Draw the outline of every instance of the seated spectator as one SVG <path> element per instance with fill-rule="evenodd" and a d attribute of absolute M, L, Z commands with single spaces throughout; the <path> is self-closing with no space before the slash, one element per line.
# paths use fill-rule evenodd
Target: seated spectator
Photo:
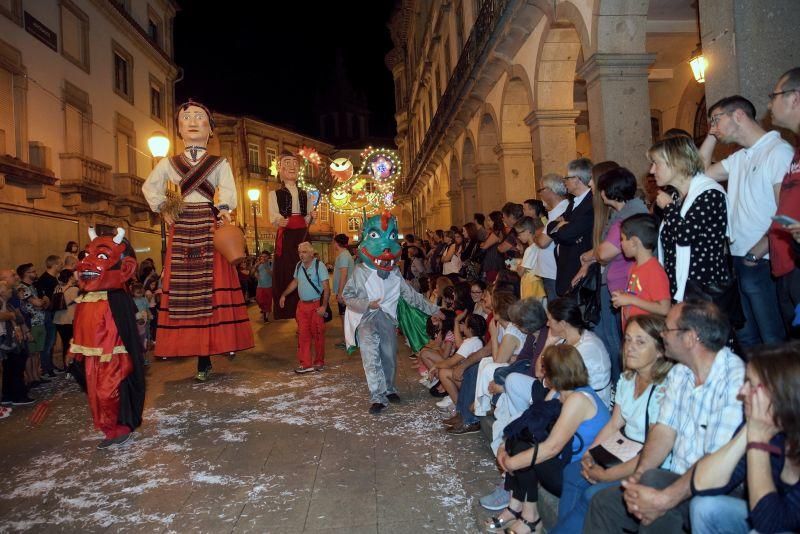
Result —
<path fill-rule="evenodd" d="M 483 296 L 486 289 L 486 283 L 480 280 L 475 280 L 471 282 L 470 291 L 470 295 L 473 301 L 474 305 L 472 313 L 479 315 L 486 319 L 487 313 L 482 304 Z"/>
<path fill-rule="evenodd" d="M 464 237 L 461 231 L 457 229 L 456 231 L 451 230 L 447 232 L 446 237 L 447 247 L 444 252 L 442 258 L 442 274 L 446 276 L 453 274 L 459 274 L 462 266 L 462 256 L 465 246 Z"/>
<path fill-rule="evenodd" d="M 418 356 L 420 363 L 420 369 L 423 377 L 419 382 L 429 389 L 438 381 L 427 372 L 434 368 L 435 364 L 443 360 L 450 358 L 456 348 L 454 333 L 455 323 L 454 325 L 455 311 L 444 309 L 440 309 L 446 318 L 440 319 L 434 316 L 427 317 L 427 334 L 431 341 L 423 348 L 419 351 Z"/>
<path fill-rule="evenodd" d="M 440 372 L 445 369 L 451 369 L 475 352 L 480 350 L 484 346 L 483 339 L 487 329 L 485 319 L 480 316 L 463 312 L 455 317 L 454 328 L 456 349 L 449 358 L 444 358 L 437 361 L 431 366 L 429 374 L 432 380 L 438 379 Z M 458 397 L 458 392 L 457 388 L 452 387 L 447 391 L 449 395 L 436 405 L 449 411 L 453 407 Z M 454 411 L 451 417 L 457 416 Z"/>
<path fill-rule="evenodd" d="M 653 315 L 638 315 L 629 321 L 624 341 L 625 372 L 621 375 L 617 384 L 615 402 L 611 418 L 590 446 L 589 451 L 624 432 L 625 437 L 643 444 L 651 426 L 657 421 L 665 390 L 665 379 L 674 364 L 666 358 L 661 333 L 664 329 L 664 319 Z M 597 492 L 634 473 L 638 459 L 638 455 L 616 465 L 604 467 L 595 462 L 588 450 L 580 463 L 573 463 L 565 468 L 563 489 L 558 510 L 558 523 L 549 533 L 554 534 L 571 534 L 582 530 L 585 516 L 592 498 Z"/>
<path fill-rule="evenodd" d="M 800 531 L 800 343 L 794 342 L 783 346 L 761 349 L 752 354 L 747 365 L 745 382 L 740 391 L 745 411 L 745 424 L 728 444 L 700 460 L 695 467 L 692 481 L 691 524 L 694 532 L 711 533 L 746 533 L 755 531 L 761 533 L 794 532 Z M 747 500 L 728 494 L 745 483 Z"/>
<path fill-rule="evenodd" d="M 528 417 L 544 429 L 549 426 L 544 418 L 554 423 L 544 439 L 536 438 L 536 443 L 529 443 L 518 434 L 514 437 L 507 432 L 507 437 L 498 452 L 497 462 L 506 474 L 505 488 L 513 494 L 506 511 L 489 520 L 486 526 L 491 529 L 507 528 L 506 532 L 524 533 L 533 532 L 541 520 L 537 507 L 539 484 L 557 497 L 561 495 L 563 472 L 565 467 L 580 460 L 590 444 L 609 419 L 608 410 L 589 384 L 588 373 L 581 356 L 574 347 L 566 345 L 547 347 L 542 356 L 542 366 L 545 385 L 550 388 L 543 401 L 558 400 L 553 408 L 547 409 L 538 402 L 520 418 Z"/>
<path fill-rule="evenodd" d="M 742 403 L 737 397 L 744 380 L 744 362 L 725 345 L 731 329 L 726 315 L 709 301 L 689 301 L 673 306 L 666 318 L 662 335 L 667 356 L 677 362 L 668 375 L 665 395 L 656 425 L 650 429 L 634 474 L 623 482 L 623 493 L 616 485 L 599 491 L 592 499 L 584 524 L 585 532 L 679 532 L 688 525 L 691 472 L 696 462 L 705 455 L 716 451 L 730 441 L 742 420 Z M 672 456 L 668 469 L 659 468 L 671 452 Z"/>
<path fill-rule="evenodd" d="M 611 367 L 609 355 L 603 343 L 598 336 L 586 328 L 577 301 L 568 297 L 562 297 L 548 304 L 547 308 L 548 324 L 553 342 L 557 344 L 565 343 L 574 346 L 580 353 L 588 370 L 590 383 L 607 407 L 611 403 Z"/>

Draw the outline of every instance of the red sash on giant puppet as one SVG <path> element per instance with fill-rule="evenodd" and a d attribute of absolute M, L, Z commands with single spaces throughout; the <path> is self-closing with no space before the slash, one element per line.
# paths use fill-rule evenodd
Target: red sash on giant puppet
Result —
<path fill-rule="evenodd" d="M 79 286 L 84 293 L 76 299 L 73 339 L 69 351 L 76 361 L 82 362 L 85 367 L 86 392 L 95 427 L 107 436 L 98 448 L 104 448 L 112 444 L 124 442 L 132 431 L 141 425 L 145 393 L 143 350 L 138 332 L 135 315 L 138 309 L 125 289 L 125 283 L 135 275 L 137 263 L 131 244 L 124 238 L 124 229 L 118 227 L 116 236 L 99 236 L 90 228 L 91 241 L 86 248 L 87 255 L 77 266 Z"/>

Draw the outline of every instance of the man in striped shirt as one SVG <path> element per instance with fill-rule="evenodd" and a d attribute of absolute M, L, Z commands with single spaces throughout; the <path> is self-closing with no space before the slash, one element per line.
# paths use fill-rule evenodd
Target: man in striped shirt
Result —
<path fill-rule="evenodd" d="M 730 441 L 743 419 L 742 403 L 737 398 L 745 376 L 745 363 L 725 345 L 730 333 L 730 325 L 724 313 L 712 303 L 704 301 L 688 301 L 674 306 L 667 316 L 662 336 L 668 357 L 677 361 L 667 378 L 667 389 L 658 420 L 650 430 L 635 473 L 622 483 L 624 493 L 615 486 L 599 492 L 593 499 L 584 526 L 584 532 L 619 532 L 623 530 L 643 532 L 680 532 L 688 523 L 691 473 L 695 463 L 705 455 L 717 450 Z M 667 470 L 659 468 L 671 453 L 672 457 Z"/>

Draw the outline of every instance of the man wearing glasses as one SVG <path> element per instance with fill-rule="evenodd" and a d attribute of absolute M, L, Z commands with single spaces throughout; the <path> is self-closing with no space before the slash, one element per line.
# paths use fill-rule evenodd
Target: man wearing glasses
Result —
<path fill-rule="evenodd" d="M 786 329 L 790 331 L 796 308 L 800 303 L 800 270 L 797 266 L 798 255 L 797 244 L 793 245 L 790 230 L 796 233 L 800 228 L 795 223 L 788 226 L 774 222 L 769 233 L 769 243 L 772 274 L 776 279 L 779 305 Z M 800 68 L 794 68 L 781 75 L 770 97 L 769 107 L 773 125 L 789 129 L 797 135 L 800 131 Z M 795 152 L 788 171 L 782 181 L 776 214 L 790 217 L 800 222 L 800 147 Z"/>
<path fill-rule="evenodd" d="M 538 257 L 537 266 L 534 272 L 542 278 L 548 301 L 557 299 L 556 288 L 557 267 L 555 257 L 556 247 L 552 239 L 548 236 L 545 228 L 541 231 L 537 232 L 534 238 L 534 242 L 541 250 Z M 559 175 L 551 173 L 544 176 L 541 182 L 541 186 L 536 192 L 547 208 L 548 224 L 560 218 L 568 207 L 567 191 L 562 179 Z"/>
<path fill-rule="evenodd" d="M 765 343 L 777 343 L 785 340 L 785 328 L 781 321 L 776 320 L 780 315 L 775 284 L 770 274 L 769 249 L 767 234 L 771 224 L 771 217 L 776 214 L 781 183 L 790 165 L 793 154 L 791 146 L 781 138 L 777 131 L 766 132 L 756 120 L 756 110 L 750 101 L 739 95 L 722 98 L 709 108 L 709 134 L 700 148 L 708 176 L 718 181 L 727 181 L 727 205 L 729 221 L 730 249 L 745 318 L 745 325 L 737 330 L 738 340 L 744 348 Z M 723 160 L 712 164 L 712 154 L 718 141 L 743 147 Z"/>
<path fill-rule="evenodd" d="M 570 162 L 567 167 L 567 175 L 563 180 L 567 192 L 572 196 L 563 216 L 549 223 L 546 228 L 547 235 L 557 244 L 556 261 L 557 265 L 556 282 L 556 291 L 559 296 L 565 296 L 570 290 L 572 281 L 581 266 L 580 257 L 582 253 L 591 249 L 593 245 L 592 241 L 593 217 L 592 193 L 589 186 L 592 176 L 592 162 L 586 158 L 580 158 Z"/>

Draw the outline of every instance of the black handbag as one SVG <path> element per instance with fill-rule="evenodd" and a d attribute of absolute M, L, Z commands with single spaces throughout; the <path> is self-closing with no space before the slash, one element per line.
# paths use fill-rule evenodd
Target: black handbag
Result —
<path fill-rule="evenodd" d="M 600 311 L 601 307 L 600 292 L 602 285 L 602 280 L 601 271 L 599 263 L 594 263 L 589 266 L 586 276 L 579 280 L 575 286 L 569 291 L 568 296 L 576 300 L 581 310 L 584 322 L 588 327 L 592 327 L 598 324 L 600 319 Z"/>
<path fill-rule="evenodd" d="M 55 290 L 50 301 L 50 306 L 49 310 L 53 312 L 66 310 L 67 308 L 63 288 L 59 285 Z"/>
<path fill-rule="evenodd" d="M 311 279 L 308 274 L 304 266 L 301 265 L 304 274 L 308 281 L 311 285 L 320 295 L 320 300 L 319 302 L 322 306 L 323 295 L 323 291 L 316 286 Z M 327 303 L 324 318 L 324 322 L 330 322 L 333 317 L 332 311 L 329 304 Z M 317 258 L 315 261 L 315 269 L 319 278 L 319 267 L 320 263 Z"/>

